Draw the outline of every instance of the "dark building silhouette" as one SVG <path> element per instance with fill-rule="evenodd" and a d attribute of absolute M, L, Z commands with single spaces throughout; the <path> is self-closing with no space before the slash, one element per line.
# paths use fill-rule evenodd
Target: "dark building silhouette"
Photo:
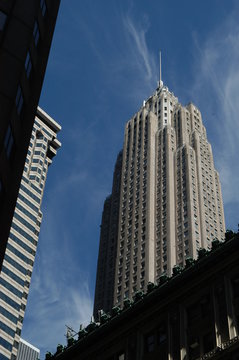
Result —
<path fill-rule="evenodd" d="M 117 252 L 117 242 L 118 230 L 119 210 L 120 192 L 121 182 L 122 160 L 122 152 L 120 152 L 117 159 L 114 171 L 112 193 L 105 201 L 104 208 L 102 216 L 101 231 L 98 260 L 95 292 L 94 313 L 95 318 L 98 318 L 98 309 L 104 309 L 109 312 L 113 305 L 114 285 L 115 279 L 115 260 Z"/>
<path fill-rule="evenodd" d="M 60 0 L 0 0 L 0 270 L 2 265 L 16 201 L 29 143 L 40 95 L 55 25 L 60 2 Z"/>
<path fill-rule="evenodd" d="M 239 360 L 239 234 L 226 233 L 226 242 L 212 241 L 212 250 L 200 249 L 197 261 L 189 257 L 184 268 L 175 265 L 171 278 L 162 275 L 157 286 L 149 282 L 147 293 L 137 292 L 133 301 L 125 299 L 123 308 L 114 307 L 110 315 L 102 312 L 98 323 L 91 322 L 85 329 L 81 329 L 75 338 L 68 338 L 68 347 L 59 346 L 55 355 L 47 354 L 45 359 L 66 360 L 154 360 L 198 360 L 210 359 Z"/>

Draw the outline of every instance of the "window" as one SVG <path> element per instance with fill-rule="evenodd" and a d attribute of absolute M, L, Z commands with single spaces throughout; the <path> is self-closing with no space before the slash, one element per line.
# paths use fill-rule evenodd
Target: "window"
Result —
<path fill-rule="evenodd" d="M 3 184 L 0 178 L 0 200 L 2 196 L 4 191 Z"/>
<path fill-rule="evenodd" d="M 237 277 L 233 279 L 232 282 L 232 286 L 234 298 L 238 298 L 239 296 L 239 277 Z"/>
<path fill-rule="evenodd" d="M 12 315 L 12 313 L 8 311 L 4 308 L 1 306 L 0 305 L 1 314 L 15 324 L 17 324 L 18 319 L 17 318 L 16 316 Z"/>
<path fill-rule="evenodd" d="M 5 137 L 4 142 L 4 144 L 7 156 L 9 158 L 12 152 L 14 141 L 11 128 L 9 124 Z"/>
<path fill-rule="evenodd" d="M 0 281 L 0 285 L 1 285 L 11 292 L 12 293 L 16 295 L 17 297 L 22 298 L 22 292 L 20 291 L 12 285 L 5 280 L 6 279 L 1 278 Z"/>
<path fill-rule="evenodd" d="M 10 351 L 12 351 L 12 345 L 7 341 L 1 337 L 0 340 L 0 345 L 4 347 L 6 349 Z"/>
<path fill-rule="evenodd" d="M 18 87 L 15 101 L 18 115 L 20 115 L 22 111 L 23 105 L 24 100 L 22 90 L 20 84 Z"/>
<path fill-rule="evenodd" d="M 7 15 L 3 12 L 0 10 L 0 31 L 4 31 L 2 30 L 4 29 L 7 17 Z"/>
<path fill-rule="evenodd" d="M 167 339 L 167 330 L 166 325 L 167 324 L 164 323 L 160 324 L 158 331 L 158 343 L 161 344 L 165 343 Z"/>
<path fill-rule="evenodd" d="M 145 341 L 145 351 L 146 353 L 153 352 L 155 348 L 155 337 L 154 333 L 152 333 L 147 335 L 146 334 Z"/>
<path fill-rule="evenodd" d="M 35 46 L 37 46 L 39 41 L 40 36 L 39 27 L 37 21 L 35 21 L 34 25 L 33 34 Z"/>
<path fill-rule="evenodd" d="M 30 76 L 32 68 L 32 64 L 30 52 L 28 50 L 25 62 L 25 69 L 27 77 L 28 79 Z"/>
<path fill-rule="evenodd" d="M 41 0 L 40 2 L 40 6 L 43 18 L 45 16 L 47 8 L 46 5 L 45 0 Z"/>

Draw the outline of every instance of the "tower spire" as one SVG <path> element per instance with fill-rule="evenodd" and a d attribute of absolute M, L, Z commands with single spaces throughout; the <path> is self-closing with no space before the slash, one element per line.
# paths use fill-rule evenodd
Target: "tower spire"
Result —
<path fill-rule="evenodd" d="M 162 68 L 161 53 L 161 49 L 159 52 L 159 87 L 160 89 L 163 85 L 162 76 Z"/>

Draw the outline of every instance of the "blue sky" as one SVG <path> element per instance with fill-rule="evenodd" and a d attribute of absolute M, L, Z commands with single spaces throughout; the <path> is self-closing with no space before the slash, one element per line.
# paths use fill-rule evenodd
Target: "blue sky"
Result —
<path fill-rule="evenodd" d="M 43 204 L 43 220 L 23 330 L 22 337 L 42 350 L 42 360 L 47 350 L 54 352 L 58 343 L 65 343 L 65 325 L 71 325 L 77 332 L 80 324 L 89 322 L 92 309 L 101 217 L 104 199 L 111 191 L 113 169 L 117 154 L 122 147 L 125 123 L 155 90 L 158 78 L 158 50 L 162 50 L 163 81 L 185 106 L 190 100 L 200 108 L 213 150 L 215 165 L 220 174 L 224 200 L 226 224 L 228 228 L 237 229 L 239 206 L 239 172 L 238 165 L 239 143 L 239 27 L 238 21 L 239 5 L 236 1 L 203 0 L 199 1 L 183 0 L 164 1 L 160 0 L 62 0 L 40 102 L 40 106 L 63 126 L 59 138 L 63 145 L 49 170 Z"/>

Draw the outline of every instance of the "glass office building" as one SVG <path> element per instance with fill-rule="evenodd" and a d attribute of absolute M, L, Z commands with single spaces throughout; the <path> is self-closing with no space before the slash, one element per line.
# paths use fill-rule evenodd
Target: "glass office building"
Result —
<path fill-rule="evenodd" d="M 0 360 L 12 359 L 16 359 L 17 352 L 27 301 L 35 256 L 37 248 L 39 234 L 42 217 L 41 206 L 47 174 L 49 165 L 52 163 L 52 158 L 56 155 L 57 149 L 62 145 L 57 139 L 57 133 L 61 129 L 60 125 L 47 114 L 42 109 L 38 108 L 32 132 L 17 200 L 5 254 L 0 275 Z"/>

